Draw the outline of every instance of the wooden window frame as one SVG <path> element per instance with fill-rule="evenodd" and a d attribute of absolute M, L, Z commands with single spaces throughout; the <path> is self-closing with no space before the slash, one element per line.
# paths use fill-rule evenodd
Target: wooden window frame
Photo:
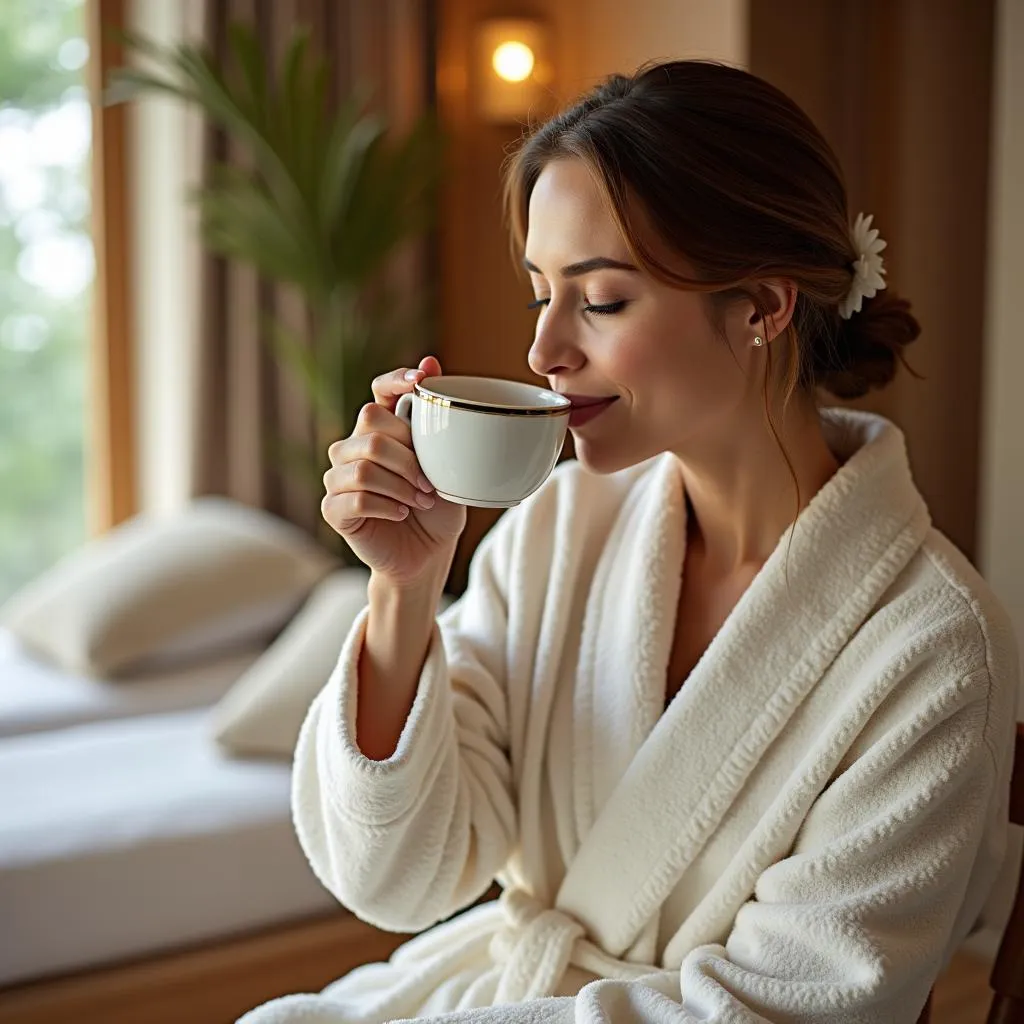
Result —
<path fill-rule="evenodd" d="M 128 161 L 128 112 L 125 105 L 103 106 L 103 90 L 111 69 L 124 63 L 123 46 L 113 33 L 127 26 L 127 0 L 86 0 L 87 31 L 90 50 L 88 74 L 92 116 L 92 236 L 96 266 L 91 339 L 89 346 L 89 382 L 86 463 L 87 517 L 90 535 L 101 533 L 137 512 L 136 427 L 134 413 L 134 371 L 129 246 L 130 179 Z"/>

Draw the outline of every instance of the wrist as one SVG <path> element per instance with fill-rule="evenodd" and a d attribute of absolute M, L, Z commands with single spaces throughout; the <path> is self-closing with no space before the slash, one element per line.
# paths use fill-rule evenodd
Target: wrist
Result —
<path fill-rule="evenodd" d="M 371 571 L 367 589 L 368 602 L 375 610 L 396 612 L 400 609 L 405 614 L 428 610 L 432 615 L 442 594 L 448 571 L 436 567 L 423 573 L 415 579 L 398 581 Z"/>
<path fill-rule="evenodd" d="M 445 559 L 429 563 L 414 576 L 397 578 L 390 574 L 371 570 L 368 587 L 368 595 L 371 601 L 392 603 L 400 600 L 404 603 L 415 603 L 419 600 L 432 595 L 435 600 L 439 599 L 446 583 L 454 556 L 454 549 Z"/>

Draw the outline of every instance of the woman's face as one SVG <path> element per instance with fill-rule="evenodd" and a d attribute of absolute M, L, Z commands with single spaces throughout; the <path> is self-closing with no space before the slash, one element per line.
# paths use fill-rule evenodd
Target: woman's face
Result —
<path fill-rule="evenodd" d="M 674 289 L 635 267 L 624 240 L 590 171 L 580 160 L 560 159 L 545 166 L 531 195 L 525 255 L 536 299 L 542 303 L 528 362 L 533 371 L 546 377 L 551 389 L 580 397 L 615 399 L 592 418 L 571 427 L 577 458 L 592 471 L 610 474 L 670 449 L 685 458 L 698 439 L 703 444 L 715 437 L 716 448 L 744 430 L 750 414 L 762 416 L 756 360 L 763 359 L 764 348 L 753 348 L 752 304 L 740 303 L 725 314 L 726 341 L 714 328 L 708 316 L 706 299 L 699 293 Z M 693 270 L 651 235 L 646 239 L 662 261 L 686 273 Z"/>

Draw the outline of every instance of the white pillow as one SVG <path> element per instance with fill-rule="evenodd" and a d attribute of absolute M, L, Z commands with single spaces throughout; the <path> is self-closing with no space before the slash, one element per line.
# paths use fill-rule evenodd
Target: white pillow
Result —
<path fill-rule="evenodd" d="M 0 621 L 32 651 L 66 670 L 90 676 L 110 677 L 204 658 L 270 639 L 285 625 L 319 579 L 340 563 L 301 530 L 273 515 L 224 498 L 204 496 L 171 519 L 139 515 L 86 544 L 17 593 L 0 610 Z"/>
<path fill-rule="evenodd" d="M 327 682 L 354 621 L 367 602 L 368 571 L 360 568 L 345 568 L 332 573 L 317 586 L 304 606 L 270 647 L 251 665 L 211 712 L 211 729 L 218 744 L 228 753 L 245 756 L 266 756 L 292 759 L 301 726 L 312 702 Z M 452 602 L 446 594 L 441 601 L 441 610 Z"/>

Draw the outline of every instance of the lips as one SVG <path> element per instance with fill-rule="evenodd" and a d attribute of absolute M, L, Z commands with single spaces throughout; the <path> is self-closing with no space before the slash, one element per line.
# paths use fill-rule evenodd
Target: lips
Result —
<path fill-rule="evenodd" d="M 593 396 L 577 395 L 569 393 L 564 393 L 563 397 L 569 399 L 574 409 L 580 409 L 612 401 L 618 396 Z"/>
<path fill-rule="evenodd" d="M 572 404 L 568 426 L 573 427 L 578 427 L 598 416 L 615 402 L 618 396 L 606 397 L 567 395 Z"/>

